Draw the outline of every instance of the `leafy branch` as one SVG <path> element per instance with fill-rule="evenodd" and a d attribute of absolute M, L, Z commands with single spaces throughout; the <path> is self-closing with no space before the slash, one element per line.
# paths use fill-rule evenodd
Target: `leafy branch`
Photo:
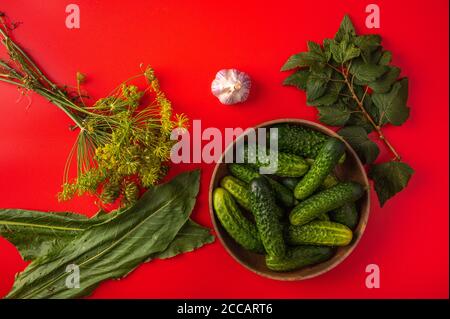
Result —
<path fill-rule="evenodd" d="M 400 126 L 408 119 L 410 110 L 407 105 L 408 91 L 408 78 L 399 78 L 400 68 L 390 65 L 392 54 L 382 48 L 380 35 L 357 35 L 353 25 L 348 16 L 345 16 L 338 31 L 333 39 L 325 39 L 322 44 L 308 41 L 308 51 L 299 53 L 290 57 L 281 70 L 285 71 L 294 69 L 297 71 L 285 79 L 284 84 L 294 86 L 307 92 L 307 105 L 315 106 L 319 112 L 319 120 L 325 124 L 339 127 L 338 133 L 346 139 L 353 147 L 362 161 L 369 166 L 369 176 L 373 181 L 381 205 L 405 187 L 413 173 L 412 167 L 403 162 L 399 153 L 383 132 L 383 127 L 389 124 Z M 392 161 L 374 164 L 380 152 L 378 146 L 368 137 L 370 132 L 375 132 L 378 138 L 392 155 Z"/>
<path fill-rule="evenodd" d="M 349 80 L 349 72 L 347 68 L 347 72 L 344 67 L 340 70 L 338 70 L 343 76 L 346 84 L 351 94 L 351 98 L 353 98 L 361 112 L 373 127 L 377 133 L 378 137 L 386 146 L 389 150 L 394 156 L 394 160 L 399 161 L 401 160 L 401 158 L 397 151 L 387 139 L 384 134 L 379 124 L 375 123 L 374 119 L 372 119 L 371 115 L 367 112 L 363 104 L 365 98 L 369 88 L 369 87 L 365 85 L 364 94 L 361 100 L 357 96 L 353 87 L 354 75 L 351 76 L 351 80 Z"/>

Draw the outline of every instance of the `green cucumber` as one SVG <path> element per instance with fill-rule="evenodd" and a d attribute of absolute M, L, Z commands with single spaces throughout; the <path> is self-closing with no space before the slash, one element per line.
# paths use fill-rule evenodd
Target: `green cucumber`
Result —
<path fill-rule="evenodd" d="M 244 164 L 230 163 L 232 164 L 228 164 L 228 169 L 231 174 L 235 177 L 243 181 L 243 182 L 250 183 L 252 179 L 256 178 L 260 176 L 261 176 L 254 167 L 249 166 L 251 165 Z"/>
<path fill-rule="evenodd" d="M 334 255 L 334 251 L 331 247 L 309 246 L 299 246 L 297 247 L 293 247 L 288 249 L 284 258 L 279 258 L 272 256 L 267 255 L 265 261 L 266 259 L 266 264 L 269 269 L 280 272 L 293 270 L 323 262 L 329 259 Z"/>
<path fill-rule="evenodd" d="M 273 128 L 278 128 L 277 132 L 278 136 L 278 151 L 290 153 L 309 158 L 315 158 L 323 144 L 327 140 L 327 136 L 322 133 L 304 126 L 292 124 L 281 124 L 273 126 Z M 270 130 L 270 135 L 268 136 L 275 134 L 274 130 Z"/>
<path fill-rule="evenodd" d="M 289 218 L 292 225 L 300 225 L 305 224 L 316 218 L 323 213 L 329 212 L 342 206 L 347 203 L 356 201 L 363 195 L 364 189 L 360 184 L 353 182 L 341 182 L 335 186 L 315 194 L 301 202 L 291 211 Z"/>
<path fill-rule="evenodd" d="M 338 184 L 338 180 L 335 175 L 331 173 L 324 180 L 320 188 L 322 190 L 329 188 Z M 282 184 L 287 187 L 291 190 L 293 191 L 297 185 L 300 180 L 300 178 L 290 177 L 286 177 L 281 180 Z"/>
<path fill-rule="evenodd" d="M 241 206 L 246 209 L 250 211 L 250 193 L 248 188 L 248 184 L 232 176 L 225 176 L 220 183 L 221 187 L 228 191 Z"/>
<path fill-rule="evenodd" d="M 213 193 L 213 203 L 214 209 L 219 220 L 222 225 L 231 237 L 239 244 L 246 249 L 260 253 L 264 252 L 264 248 L 261 241 L 256 225 L 249 220 L 242 214 L 232 196 L 224 188 L 216 188 Z"/>
<path fill-rule="evenodd" d="M 358 213 L 356 206 L 356 205 L 353 201 L 352 203 L 348 203 L 337 209 L 336 210 L 329 213 L 330 217 L 331 220 L 338 223 L 345 225 L 351 229 L 354 229 L 358 223 L 359 218 Z"/>
<path fill-rule="evenodd" d="M 343 142 L 335 138 L 329 138 L 325 143 L 321 149 L 310 169 L 297 185 L 294 191 L 294 195 L 297 199 L 302 200 L 308 197 L 316 191 L 322 184 L 326 178 L 332 171 L 336 165 L 339 159 L 345 151 L 345 146 Z"/>
<path fill-rule="evenodd" d="M 305 159 L 297 155 L 279 152 L 276 152 L 275 155 L 277 158 L 277 165 L 276 170 L 273 174 L 283 177 L 299 177 L 304 175 L 309 170 L 309 166 Z M 258 151 L 257 147 L 245 147 L 244 152 L 244 161 L 249 164 L 256 167 L 260 168 L 264 167 L 268 167 L 269 153 L 267 153 L 267 162 L 264 158 L 262 161 L 258 155 Z M 250 163 L 250 159 L 255 162 Z"/>
<path fill-rule="evenodd" d="M 276 197 L 277 201 L 286 207 L 293 207 L 295 204 L 295 199 L 292 191 L 277 181 L 269 177 L 265 176 L 271 185 Z M 257 172 L 255 168 L 245 164 L 237 164 L 233 163 L 228 165 L 229 170 L 232 175 L 246 183 L 250 183 L 252 179 L 262 176 Z"/>
<path fill-rule="evenodd" d="M 257 229 L 266 252 L 269 256 L 284 257 L 286 249 L 283 236 L 283 228 L 278 216 L 279 207 L 276 205 L 271 186 L 265 177 L 259 177 L 252 180 L 250 184 L 251 198 L 251 210 L 255 218 Z"/>
<path fill-rule="evenodd" d="M 292 245 L 310 245 L 333 246 L 346 246 L 351 242 L 353 235 L 351 229 L 344 225 L 338 223 L 327 221 L 313 221 L 305 225 L 299 226 L 290 225 L 288 229 L 287 236 L 287 242 Z"/>

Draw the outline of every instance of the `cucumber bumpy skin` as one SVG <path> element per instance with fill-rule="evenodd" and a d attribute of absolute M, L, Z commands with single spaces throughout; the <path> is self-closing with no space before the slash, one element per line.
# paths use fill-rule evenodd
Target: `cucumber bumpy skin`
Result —
<path fill-rule="evenodd" d="M 279 208 L 276 204 L 270 184 L 264 177 L 259 177 L 252 180 L 250 184 L 251 198 L 251 210 L 255 218 L 257 229 L 266 252 L 268 255 L 278 257 L 284 257 L 286 249 L 284 241 L 283 228 L 281 223 L 278 218 L 277 211 Z"/>
<path fill-rule="evenodd" d="M 295 199 L 292 191 L 277 181 L 269 177 L 264 175 L 264 176 L 269 182 L 275 194 L 277 201 L 286 207 L 293 207 L 295 204 Z M 231 174 L 242 181 L 248 183 L 250 183 L 252 179 L 263 176 L 256 171 L 255 168 L 245 164 L 238 164 L 234 163 L 227 166 Z"/>
<path fill-rule="evenodd" d="M 309 165 L 305 159 L 297 155 L 280 152 L 276 152 L 277 160 L 277 168 L 274 174 L 283 177 L 299 177 L 305 175 L 309 169 Z M 257 147 L 245 147 L 243 155 L 244 155 L 244 161 L 252 166 L 255 166 L 259 168 L 268 166 L 268 163 L 263 162 L 259 159 Z M 255 163 L 249 163 L 249 159 L 255 160 Z"/>
<path fill-rule="evenodd" d="M 221 187 L 228 191 L 241 206 L 247 210 L 250 210 L 250 192 L 248 188 L 248 184 L 232 176 L 225 176 L 220 182 Z"/>
<path fill-rule="evenodd" d="M 293 270 L 323 262 L 329 259 L 334 255 L 334 251 L 331 247 L 309 246 L 299 246 L 297 247 L 293 247 L 288 249 L 284 258 L 278 258 L 271 256 L 266 256 L 266 264 L 269 269 L 280 272 Z"/>
<path fill-rule="evenodd" d="M 338 162 L 339 159 L 345 151 L 345 146 L 343 142 L 335 138 L 329 138 L 324 144 L 309 170 L 296 186 L 294 191 L 294 195 L 297 199 L 302 200 L 308 197 L 316 191 L 322 184 L 327 177 L 332 171 Z"/>
<path fill-rule="evenodd" d="M 260 253 L 264 253 L 264 248 L 263 246 L 255 224 L 243 216 L 232 196 L 224 189 L 219 187 L 214 190 L 213 195 L 213 203 L 214 209 L 219 220 L 229 235 L 239 244 L 246 249 Z"/>
<path fill-rule="evenodd" d="M 344 225 L 338 223 L 327 221 L 313 221 L 305 225 L 299 226 L 290 225 L 288 229 L 287 236 L 287 242 L 292 245 L 312 245 L 335 246 L 346 246 L 351 242 L 353 235 L 351 229 Z"/>
<path fill-rule="evenodd" d="M 363 186 L 355 182 L 341 182 L 335 186 L 315 194 L 301 202 L 292 210 L 289 216 L 289 219 L 292 225 L 302 225 L 308 223 L 323 213 L 329 212 L 342 206 L 347 203 L 357 201 L 363 194 L 364 190 Z"/>
<path fill-rule="evenodd" d="M 348 203 L 341 207 L 329 213 L 330 219 L 335 222 L 345 225 L 351 229 L 353 229 L 357 226 L 359 219 L 359 215 L 356 207 L 356 203 L 352 202 L 353 203 Z"/>
<path fill-rule="evenodd" d="M 278 151 L 290 153 L 309 158 L 315 158 L 323 144 L 327 140 L 327 136 L 322 133 L 304 126 L 292 124 L 279 124 L 272 127 L 278 128 Z M 272 135 L 275 131 L 271 131 Z"/>

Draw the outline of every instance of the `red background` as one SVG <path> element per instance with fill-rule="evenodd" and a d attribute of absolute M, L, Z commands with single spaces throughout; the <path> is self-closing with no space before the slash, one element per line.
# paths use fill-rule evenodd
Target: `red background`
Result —
<path fill-rule="evenodd" d="M 73 1 L 39 0 L 2 0 L 0 6 L 10 17 L 24 23 L 15 32 L 15 38 L 38 62 L 56 82 L 74 85 L 77 70 L 88 75 L 87 89 L 94 98 L 102 97 L 123 80 L 137 73 L 141 62 L 152 64 L 176 110 L 187 113 L 191 119 L 201 119 L 203 127 L 246 127 L 275 118 L 292 117 L 316 120 L 316 111 L 306 106 L 304 92 L 280 84 L 287 74 L 278 71 L 289 56 L 305 49 L 307 40 L 319 41 L 334 35 L 344 14 L 348 12 L 360 33 L 381 33 L 384 46 L 393 52 L 394 62 L 410 80 L 411 117 L 403 127 L 386 127 L 386 134 L 404 158 L 416 171 L 408 188 L 380 209 L 374 193 L 369 224 L 360 243 L 351 256 L 335 269 L 317 278 L 301 282 L 277 282 L 257 276 L 238 265 L 226 252 L 218 241 L 194 252 L 163 261 L 155 261 L 140 267 L 123 280 L 104 282 L 92 295 L 96 298 L 191 298 L 230 297 L 267 298 L 382 298 L 449 297 L 448 159 L 448 1 L 331 1 L 193 1 L 99 1 L 77 0 L 81 10 L 81 30 L 70 30 L 65 27 L 65 6 Z M 86 197 L 59 204 L 55 196 L 60 187 L 64 163 L 76 135 L 68 130 L 70 120 L 61 111 L 38 96 L 31 94 L 32 104 L 27 110 L 27 98 L 18 101 L 19 93 L 14 87 L 0 82 L 0 206 L 55 211 L 69 210 L 91 215 L 96 211 L 92 198 Z M 219 69 L 233 67 L 248 72 L 254 81 L 249 101 L 239 106 L 222 106 L 210 92 L 210 83 Z M 0 296 L 5 295 L 13 284 L 14 274 L 26 266 L 13 246 L 0 237 Z M 208 187 L 213 165 L 193 164 L 175 166 L 170 175 L 195 166 L 203 169 L 201 192 L 193 218 L 211 227 L 207 203 Z M 381 29 L 368 31 L 365 26 L 365 6 L 374 2 L 381 7 Z M 381 289 L 365 288 L 365 266 L 371 263 L 377 263 L 381 270 Z"/>

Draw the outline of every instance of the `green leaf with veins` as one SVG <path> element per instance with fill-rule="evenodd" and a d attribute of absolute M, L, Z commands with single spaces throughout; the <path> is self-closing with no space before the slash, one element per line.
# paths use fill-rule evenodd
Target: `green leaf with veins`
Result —
<path fill-rule="evenodd" d="M 67 212 L 57 212 L 53 213 L 18 209 L 0 209 L 0 235 L 6 239 L 14 245 L 24 260 L 29 261 L 46 255 L 51 251 L 56 251 L 67 245 L 78 235 L 83 231 L 92 226 L 108 221 L 121 212 L 123 210 L 118 210 L 108 213 L 101 212 L 90 218 L 86 217 L 85 215 Z M 168 248 L 157 257 L 173 255 L 177 252 L 182 253 L 192 250 L 210 242 L 213 237 L 210 234 L 208 229 L 198 225 L 191 220 L 188 220 Z"/>
<path fill-rule="evenodd" d="M 351 38 L 355 36 L 356 34 L 355 29 L 348 15 L 345 15 L 340 25 L 339 29 L 335 35 L 334 39 L 339 42 L 340 41 L 344 40 L 346 38 Z"/>
<path fill-rule="evenodd" d="M 201 247 L 206 244 L 214 242 L 214 237 L 211 233 L 209 229 L 202 226 L 189 219 L 183 226 L 177 234 L 174 239 L 165 250 L 156 254 L 153 258 L 165 259 L 173 257 L 177 255 L 189 252 Z"/>
<path fill-rule="evenodd" d="M 338 42 L 334 41 L 330 43 L 330 48 L 333 58 L 336 62 L 341 64 L 346 62 L 359 56 L 360 54 L 360 49 L 356 47 L 355 46 L 355 45 L 344 40 L 340 42 Z"/>
<path fill-rule="evenodd" d="M 391 62 L 392 58 L 392 53 L 389 51 L 383 51 L 380 58 L 378 59 L 377 63 L 381 65 L 387 65 Z"/>
<path fill-rule="evenodd" d="M 312 100 L 316 99 L 320 97 L 325 93 L 327 88 L 327 84 L 330 78 L 332 71 L 330 68 L 328 68 L 321 72 L 311 72 L 308 77 L 306 85 L 307 99 Z"/>
<path fill-rule="evenodd" d="M 361 84 L 366 84 L 375 81 L 380 77 L 386 72 L 388 71 L 388 67 L 386 66 L 374 64 L 369 64 L 365 63 L 361 60 L 353 60 L 349 72 L 353 75 L 359 80 Z"/>
<path fill-rule="evenodd" d="M 375 93 L 384 93 L 389 92 L 393 84 L 398 78 L 401 72 L 400 68 L 388 66 L 388 71 L 376 80 L 372 82 L 369 82 L 368 85 Z"/>
<path fill-rule="evenodd" d="M 357 126 L 362 128 L 365 132 L 369 133 L 373 131 L 374 129 L 372 125 L 367 119 L 361 112 L 357 111 L 357 112 L 352 113 L 347 123 L 345 124 L 348 126 Z"/>
<path fill-rule="evenodd" d="M 309 66 L 309 61 L 307 64 L 306 60 L 307 61 L 308 52 L 301 52 L 301 53 L 290 56 L 286 63 L 282 66 L 281 71 L 285 71 L 295 69 L 295 68 Z"/>
<path fill-rule="evenodd" d="M 318 106 L 317 108 L 319 112 L 319 120 L 323 123 L 333 126 L 344 126 L 348 121 L 352 112 L 348 107 L 341 103 L 329 106 Z"/>
<path fill-rule="evenodd" d="M 361 51 L 361 56 L 365 63 L 371 63 L 372 54 L 381 44 L 381 37 L 378 35 L 364 35 L 360 36 L 356 36 L 354 39 L 354 43 Z"/>
<path fill-rule="evenodd" d="M 309 50 L 308 55 L 310 59 L 316 62 L 321 62 L 325 63 L 329 60 L 328 59 L 325 53 L 320 45 L 312 41 L 308 41 L 308 48 Z"/>
<path fill-rule="evenodd" d="M 294 86 L 302 90 L 306 90 L 307 86 L 306 87 L 308 77 L 310 73 L 311 72 L 307 69 L 300 69 L 288 77 L 284 80 L 283 85 L 290 86 Z"/>
<path fill-rule="evenodd" d="M 330 50 L 331 43 L 335 40 L 331 39 L 324 39 L 323 42 L 323 48 L 324 54 L 326 58 L 327 61 L 329 61 L 332 56 L 331 49 Z"/>
<path fill-rule="evenodd" d="M 63 246 L 52 250 L 44 256 L 39 256 L 21 273 L 17 276 L 14 285 L 7 298 L 73 298 L 85 296 L 91 293 L 100 282 L 107 279 L 116 279 L 124 277 L 141 263 L 157 257 L 162 253 L 162 258 L 167 258 L 185 250 L 189 251 L 202 244 L 197 240 L 202 237 L 205 242 L 210 242 L 212 238 L 193 236 L 195 240 L 190 244 L 177 242 L 177 235 L 183 230 L 178 240 L 184 240 L 191 236 L 186 236 L 183 229 L 195 227 L 192 223 L 186 224 L 195 202 L 199 187 L 199 171 L 191 171 L 179 175 L 167 183 L 150 187 L 135 205 L 118 213 L 110 219 L 87 228 L 82 231 Z M 65 270 L 68 264 L 74 264 L 79 265 L 83 278 L 78 289 L 71 289 L 66 286 L 66 278 L 70 273 Z M 198 228 L 193 233 L 199 235 Z"/>
<path fill-rule="evenodd" d="M 374 50 L 370 55 L 370 57 L 366 63 L 373 64 L 377 64 L 384 65 L 380 63 L 379 62 L 383 55 L 383 50 L 382 46 L 380 46 Z"/>
<path fill-rule="evenodd" d="M 361 127 L 357 126 L 349 126 L 343 128 L 338 131 L 338 134 L 342 136 L 352 147 L 358 155 L 361 160 L 364 164 L 369 164 L 373 162 L 377 158 L 379 154 L 379 149 L 376 143 L 370 140 L 368 136 L 366 131 Z"/>
<path fill-rule="evenodd" d="M 294 69 L 300 67 L 310 67 L 315 70 L 319 70 L 323 68 L 326 62 L 324 59 L 325 58 L 324 53 L 320 54 L 314 48 L 313 52 L 300 52 L 302 53 L 292 55 L 284 65 L 282 66 L 281 71 L 285 71 Z"/>
<path fill-rule="evenodd" d="M 333 104 L 338 100 L 340 91 L 341 91 L 345 84 L 343 82 L 333 81 L 330 80 L 327 85 L 327 86 L 326 90 L 324 94 L 318 98 L 312 101 L 308 99 L 307 101 L 307 105 L 324 106 L 328 106 Z"/>
<path fill-rule="evenodd" d="M 395 161 L 388 162 L 379 164 L 373 164 L 369 172 L 369 177 L 373 179 L 376 192 L 381 206 L 385 204 L 387 200 L 402 190 L 407 186 L 410 179 L 414 172 L 414 170 L 407 164 L 403 162 Z"/>
<path fill-rule="evenodd" d="M 378 109 L 381 119 L 381 123 L 383 124 L 387 122 L 397 126 L 402 124 L 408 119 L 410 110 L 406 104 L 408 96 L 408 80 L 405 78 L 394 83 L 390 92 L 386 93 L 376 93 L 372 94 L 372 100 L 374 104 Z"/>

